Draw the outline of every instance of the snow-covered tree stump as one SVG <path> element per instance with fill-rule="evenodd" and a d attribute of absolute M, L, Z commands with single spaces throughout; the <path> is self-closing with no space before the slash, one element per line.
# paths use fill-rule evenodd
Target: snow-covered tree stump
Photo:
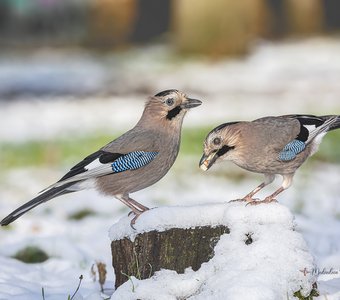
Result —
<path fill-rule="evenodd" d="M 207 262 L 214 254 L 213 250 L 221 235 L 230 232 L 226 226 L 219 226 L 215 227 L 205 226 L 203 227 L 196 227 L 191 229 L 173 228 L 163 232 L 153 231 L 138 234 L 133 241 L 127 238 L 112 241 L 111 247 L 112 251 L 112 259 L 116 277 L 115 286 L 117 288 L 129 279 L 128 276 L 133 276 L 140 279 L 145 279 L 150 277 L 157 271 L 161 269 L 167 269 L 174 270 L 179 273 L 183 273 L 186 268 L 191 267 L 194 271 L 198 270 L 203 262 Z"/>
<path fill-rule="evenodd" d="M 142 214 L 136 222 L 134 231 L 130 226 L 130 217 L 124 217 L 110 228 L 111 247 L 116 278 L 116 290 L 110 299 L 241 299 L 245 300 L 300 299 L 313 299 L 316 278 L 313 272 L 315 265 L 301 234 L 295 230 L 294 217 L 287 208 L 277 203 L 247 206 L 243 203 L 233 203 L 217 204 L 186 207 L 165 207 L 153 209 Z"/>

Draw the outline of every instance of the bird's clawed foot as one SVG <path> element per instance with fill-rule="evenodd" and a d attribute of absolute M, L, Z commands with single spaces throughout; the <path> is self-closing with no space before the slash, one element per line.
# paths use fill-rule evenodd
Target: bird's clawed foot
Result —
<path fill-rule="evenodd" d="M 245 199 L 236 199 L 228 201 L 228 203 L 241 202 L 245 201 Z"/>
<path fill-rule="evenodd" d="M 227 203 L 238 202 L 246 202 L 246 206 L 249 205 L 257 205 L 265 203 L 268 203 L 277 202 L 277 200 L 273 198 L 275 197 L 269 196 L 267 197 L 263 200 L 261 200 L 257 198 L 253 198 L 249 195 L 248 195 L 243 198 L 239 199 L 231 200 Z"/>
<path fill-rule="evenodd" d="M 267 197 L 263 200 L 255 200 L 247 203 L 246 205 L 253 205 L 266 204 L 274 202 L 278 202 L 277 200 L 271 197 Z"/>
<path fill-rule="evenodd" d="M 140 213 L 133 212 L 135 215 L 132 219 L 130 223 L 131 228 L 135 230 L 137 229 L 134 227 L 134 226 L 137 219 L 143 212 L 138 212 Z"/>
<path fill-rule="evenodd" d="M 231 200 L 227 203 L 240 202 L 246 202 L 248 203 L 253 202 L 259 199 L 256 199 L 249 197 L 246 196 L 246 197 L 239 199 Z"/>
<path fill-rule="evenodd" d="M 132 218 L 132 219 L 130 223 L 131 228 L 135 230 L 137 229 L 134 226 L 136 221 L 141 214 L 146 211 L 150 209 L 146 207 L 144 208 L 147 208 L 143 210 L 135 209 L 129 212 L 128 216 L 130 216 L 132 214 L 136 215 Z"/>
<path fill-rule="evenodd" d="M 131 210 L 128 215 L 129 217 L 132 213 L 135 215 L 131 221 L 130 225 L 135 231 L 134 225 L 138 217 L 144 212 L 150 209 L 131 198 L 127 195 L 116 195 L 116 198 L 122 202 L 131 209 Z"/>

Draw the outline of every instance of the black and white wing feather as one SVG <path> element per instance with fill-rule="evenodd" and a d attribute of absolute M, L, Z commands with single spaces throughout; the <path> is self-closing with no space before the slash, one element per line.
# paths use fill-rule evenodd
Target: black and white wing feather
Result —
<path fill-rule="evenodd" d="M 59 186 L 68 183 L 73 182 L 77 182 L 95 178 L 115 173 L 118 173 L 130 170 L 135 170 L 144 166 L 151 162 L 158 154 L 158 152 L 134 151 L 125 154 L 117 153 L 113 153 L 107 152 L 100 150 L 84 159 L 84 160 L 71 169 L 70 171 L 56 183 L 49 187 L 50 188 Z"/>
<path fill-rule="evenodd" d="M 7 225 L 15 220 L 28 211 L 41 204 L 58 196 L 79 190 L 79 184 L 98 177 L 130 170 L 135 170 L 144 166 L 151 162 L 158 154 L 158 152 L 135 151 L 124 154 L 118 153 L 111 153 L 100 150 L 92 154 L 76 165 L 64 176 L 60 180 L 43 191 L 36 197 L 15 210 L 0 222 L 1 225 Z"/>
<path fill-rule="evenodd" d="M 305 149 L 308 144 L 313 143 L 314 147 L 312 154 L 317 151 L 317 148 L 321 141 L 323 136 L 329 131 L 340 127 L 340 117 L 335 115 L 333 116 L 320 116 L 320 117 L 312 115 L 288 115 L 282 117 L 291 118 L 298 120 L 300 125 L 300 131 L 296 138 L 287 144 L 282 150 L 279 154 L 279 159 L 282 161 L 288 161 L 292 160 L 300 153 Z"/>

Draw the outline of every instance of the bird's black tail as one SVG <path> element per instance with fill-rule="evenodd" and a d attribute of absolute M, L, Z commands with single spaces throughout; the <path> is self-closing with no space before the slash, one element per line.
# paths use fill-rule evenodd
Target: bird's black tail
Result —
<path fill-rule="evenodd" d="M 340 127 L 340 116 L 337 116 L 337 117 L 334 123 L 332 123 L 329 129 L 330 132 L 330 130 L 339 129 Z"/>
<path fill-rule="evenodd" d="M 61 186 L 52 188 L 42 193 L 35 198 L 26 203 L 11 213 L 0 222 L 1 225 L 3 226 L 7 225 L 11 223 L 24 214 L 35 207 L 58 196 L 68 193 L 73 192 L 69 190 L 66 189 L 71 186 L 75 183 L 73 182 L 69 183 L 68 183 Z"/>

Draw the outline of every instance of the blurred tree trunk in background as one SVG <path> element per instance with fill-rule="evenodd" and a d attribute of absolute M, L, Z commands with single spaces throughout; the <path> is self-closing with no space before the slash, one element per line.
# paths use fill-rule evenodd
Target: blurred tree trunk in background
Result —
<path fill-rule="evenodd" d="M 270 12 L 270 30 L 268 38 L 281 38 L 290 35 L 309 36 L 307 35 L 319 34 L 322 32 L 324 25 L 324 3 L 320 0 L 267 0 L 268 8 Z"/>
<path fill-rule="evenodd" d="M 46 0 L 0 0 L 0 47 L 55 46 L 88 46 L 100 48 L 107 50 L 133 43 L 148 43 L 164 37 L 164 41 L 174 45 L 180 52 L 206 54 L 215 57 L 226 55 L 239 55 L 247 52 L 252 42 L 259 38 L 280 38 L 292 35 L 307 36 L 340 30 L 340 0 L 216 0 L 212 1 L 200 0 Z M 163 35 L 169 31 L 172 35 Z"/>
<path fill-rule="evenodd" d="M 109 48 L 113 46 L 125 45 L 128 43 L 144 43 L 149 42 L 165 33 L 169 31 L 170 9 L 171 0 L 93 0 L 90 3 L 89 19 L 90 28 L 88 42 L 92 45 L 98 46 L 104 48 Z"/>
<path fill-rule="evenodd" d="M 288 27 L 289 33 L 301 35 L 310 35 L 321 32 L 323 28 L 323 5 L 322 0 L 289 0 L 285 1 L 287 13 Z"/>
<path fill-rule="evenodd" d="M 128 40 L 133 30 L 134 22 L 136 15 L 136 0 L 94 0 L 90 2 L 89 17 L 90 17 L 89 24 L 89 36 L 88 40 L 90 44 L 100 48 L 108 48 L 119 45 L 124 45 Z"/>
<path fill-rule="evenodd" d="M 338 0 L 323 0 L 325 15 L 325 29 L 328 30 L 340 30 L 340 1 Z"/>
<path fill-rule="evenodd" d="M 134 23 L 134 29 L 130 38 L 131 42 L 144 43 L 149 42 L 161 36 L 165 33 L 169 31 L 170 17 L 170 8 L 171 0 L 136 0 L 137 6 L 136 19 Z"/>
<path fill-rule="evenodd" d="M 269 26 L 267 26 L 271 29 L 268 31 L 268 36 L 266 37 L 273 38 L 280 38 L 285 34 L 287 26 L 287 21 L 285 17 L 284 8 L 284 4 L 282 0 L 267 0 L 266 2 L 268 6 L 270 18 Z"/>
<path fill-rule="evenodd" d="M 175 42 L 179 50 L 183 52 L 194 53 L 205 53 L 213 56 L 242 54 L 247 52 L 250 43 L 259 35 L 265 33 L 265 29 L 268 21 L 268 12 L 265 4 L 265 0 L 216 0 L 212 1 L 200 0 L 174 0 L 173 21 L 173 28 L 175 35 Z"/>

